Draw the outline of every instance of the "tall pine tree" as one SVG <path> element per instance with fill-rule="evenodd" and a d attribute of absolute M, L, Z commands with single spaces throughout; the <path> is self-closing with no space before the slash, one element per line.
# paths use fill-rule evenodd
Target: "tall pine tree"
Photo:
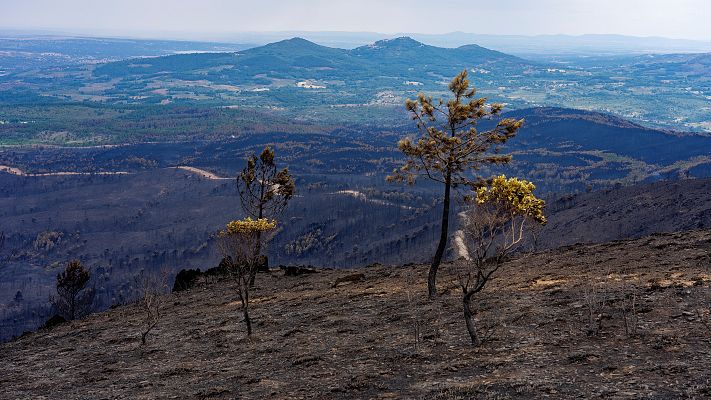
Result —
<path fill-rule="evenodd" d="M 446 248 L 448 237 L 451 196 L 451 188 L 463 185 L 477 187 L 483 180 L 476 174 L 484 165 L 508 163 L 511 157 L 499 154 L 500 146 L 516 135 L 524 121 L 501 117 L 493 128 L 481 131 L 476 128 L 481 120 L 499 117 L 503 108 L 503 104 L 487 104 L 487 98 L 476 98 L 476 88 L 470 85 L 466 69 L 451 80 L 449 87 L 453 97 L 445 102 L 441 99 L 436 101 L 420 92 L 416 100 L 407 100 L 406 107 L 416 124 L 418 136 L 415 140 L 408 138 L 401 139 L 397 146 L 406 156 L 406 162 L 388 177 L 388 181 L 415 183 L 417 177 L 421 176 L 444 185 L 443 208 L 439 242 L 429 270 L 428 279 L 428 291 L 430 299 L 437 297 L 436 276 Z"/>

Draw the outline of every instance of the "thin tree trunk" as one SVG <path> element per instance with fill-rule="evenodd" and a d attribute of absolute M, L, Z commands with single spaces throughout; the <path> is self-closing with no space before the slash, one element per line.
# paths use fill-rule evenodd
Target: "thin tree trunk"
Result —
<path fill-rule="evenodd" d="M 243 313 L 247 329 L 247 335 L 251 337 L 252 331 L 252 327 L 247 305 L 245 305 L 247 304 L 243 305 Z"/>
<path fill-rule="evenodd" d="M 260 263 L 250 268 L 249 275 L 249 287 L 252 288 L 255 286 L 256 275 L 260 267 Z M 256 247 L 255 254 L 253 255 L 254 261 L 259 262 L 261 261 L 261 257 L 259 256 L 261 251 L 261 232 L 257 231 L 256 234 L 256 238 L 257 242 Z"/>
<path fill-rule="evenodd" d="M 151 323 L 148 325 L 146 330 L 142 332 L 142 345 L 145 345 L 147 341 L 147 336 L 157 324 L 157 322 L 153 323 Z"/>
<path fill-rule="evenodd" d="M 74 320 L 75 319 L 76 295 L 73 295 L 71 298 L 70 302 L 69 313 L 69 318 L 70 320 Z"/>
<path fill-rule="evenodd" d="M 246 275 L 239 278 L 240 291 L 239 296 L 242 306 L 243 315 L 247 329 L 247 335 L 251 336 L 252 332 L 252 328 L 251 321 L 248 308 L 249 304 L 249 275 Z"/>
<path fill-rule="evenodd" d="M 448 228 L 450 209 L 451 176 L 451 171 L 449 169 L 446 176 L 445 185 L 444 201 L 440 237 L 439 243 L 428 274 L 428 291 L 430 300 L 437 298 L 436 277 L 439 266 L 441 263 L 446 247 L 448 236 Z"/>
<path fill-rule="evenodd" d="M 473 346 L 479 346 L 481 343 L 480 339 L 476 330 L 473 313 L 471 309 L 471 300 L 473 293 L 471 292 L 466 292 L 463 297 L 463 302 L 464 316 L 466 324 L 467 329 L 471 339 Z"/>
<path fill-rule="evenodd" d="M 257 265 L 256 268 L 252 268 L 250 272 L 250 278 L 249 285 L 251 288 L 255 286 L 256 275 L 258 271 L 261 267 L 261 262 L 260 265 Z M 256 260 L 261 260 L 259 256 L 261 252 L 261 233 L 259 230 L 256 234 L 257 236 L 256 253 L 254 256 Z M 263 195 L 263 186 L 262 188 L 262 192 L 260 195 L 260 203 L 258 215 L 258 219 L 263 219 L 263 205 L 262 201 Z"/>

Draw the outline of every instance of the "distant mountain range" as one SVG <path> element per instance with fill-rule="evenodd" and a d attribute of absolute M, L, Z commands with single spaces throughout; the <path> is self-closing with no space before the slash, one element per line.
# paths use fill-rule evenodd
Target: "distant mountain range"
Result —
<path fill-rule="evenodd" d="M 113 61 L 134 57 L 151 57 L 188 52 L 205 52 L 236 51 L 245 49 L 253 46 L 242 44 L 226 43 L 128 39 L 37 35 L 14 35 L 0 31 L 0 70 L 24 70 L 34 68 L 43 68 L 90 63 Z"/>
<path fill-rule="evenodd" d="M 129 114 L 137 107 L 207 107 L 250 110 L 275 114 L 280 118 L 326 124 L 398 125 L 405 120 L 403 102 L 421 92 L 436 96 L 447 96 L 447 85 L 455 74 L 466 68 L 479 94 L 493 102 L 505 103 L 507 110 L 544 106 L 573 108 L 611 113 L 647 126 L 679 131 L 711 132 L 711 122 L 708 117 L 708 102 L 711 97 L 711 53 L 596 55 L 556 55 L 530 60 L 472 43 L 453 48 L 432 46 L 410 37 L 396 37 L 349 49 L 324 46 L 302 38 L 293 38 L 247 49 L 233 48 L 214 43 L 149 42 L 105 39 L 59 40 L 0 42 L 0 104 L 13 106 L 2 114 L 3 130 L 12 134 L 11 143 L 24 143 L 29 136 L 51 137 L 46 134 L 47 119 L 73 119 L 74 113 L 45 113 L 44 109 L 18 112 L 17 104 L 32 107 L 47 103 L 57 106 L 80 103 L 85 107 L 128 108 Z M 4 54 L 1 46 L 16 46 L 35 51 L 27 63 L 18 61 L 26 52 L 9 50 Z M 120 61 L 97 59 L 114 47 Z M 124 131 L 108 133 L 108 141 Z M 189 134 L 172 130 L 171 134 Z M 152 52 L 157 56 L 140 56 Z"/>
<path fill-rule="evenodd" d="M 149 59 L 120 61 L 98 67 L 93 73 L 98 76 L 121 77 L 131 76 L 148 77 L 159 75 L 185 79 L 203 78 L 209 80 L 219 80 L 223 83 L 241 84 L 251 82 L 262 84 L 273 83 L 268 79 L 324 79 L 367 80 L 378 79 L 388 75 L 404 76 L 415 79 L 435 70 L 447 77 L 464 68 L 497 66 L 497 70 L 523 67 L 532 63 L 517 57 L 475 45 L 468 45 L 455 48 L 443 48 L 427 45 L 408 37 L 382 40 L 350 50 L 322 46 L 301 38 L 294 38 L 234 53 L 184 54 Z"/>
<path fill-rule="evenodd" d="M 577 57 L 533 61 L 473 44 L 452 48 L 430 46 L 408 36 L 378 41 L 349 50 L 323 46 L 301 38 L 293 38 L 233 53 L 182 54 L 155 58 L 132 59 L 100 65 L 91 72 L 95 80 L 122 88 L 105 92 L 112 99 L 133 102 L 137 99 L 145 103 L 187 102 L 197 100 L 232 105 L 244 105 L 292 110 L 302 107 L 312 107 L 307 112 L 315 118 L 364 122 L 347 112 L 339 113 L 344 107 L 363 106 L 395 106 L 400 108 L 406 98 L 415 96 L 420 91 L 437 96 L 446 92 L 449 80 L 463 69 L 469 70 L 474 84 L 482 95 L 494 101 L 507 103 L 510 108 L 524 108 L 534 106 L 558 106 L 610 112 L 649 125 L 680 130 L 711 131 L 711 124 L 703 110 L 708 101 L 711 64 L 709 54 L 686 54 Z M 669 104 L 687 104 L 684 108 L 659 107 L 659 101 Z M 392 118 L 392 114 L 386 114 L 381 121 Z"/>
<path fill-rule="evenodd" d="M 533 36 L 511 35 L 484 35 L 456 32 L 442 35 L 426 35 L 414 34 L 413 37 L 434 45 L 447 46 L 454 46 L 467 43 L 478 43 L 484 46 L 529 58 L 548 57 L 552 55 L 599 55 L 684 53 L 711 52 L 711 42 L 657 37 L 640 37 L 621 35 L 588 34 L 575 36 L 569 35 L 541 35 Z"/>
<path fill-rule="evenodd" d="M 301 37 L 325 46 L 351 49 L 381 40 L 407 36 L 434 46 L 453 48 L 472 43 L 477 43 L 484 46 L 520 56 L 576 54 L 583 55 L 697 52 L 711 52 L 711 41 L 654 37 L 646 37 L 612 34 L 595 34 L 573 35 L 556 34 L 540 35 L 514 35 L 482 34 L 463 32 L 454 32 L 439 34 L 429 34 L 406 32 L 389 34 L 373 32 L 314 31 L 275 31 L 271 32 L 240 32 L 221 34 L 187 35 L 170 37 L 181 41 L 250 44 L 254 47 L 295 37 Z M 9 37 L 26 36 L 78 36 L 59 32 L 0 31 L 0 35 Z M 144 33 L 139 35 L 156 42 L 158 37 L 168 41 L 165 35 Z M 82 37 L 93 36 L 85 32 Z M 104 37 L 117 36 L 105 33 Z"/>
<path fill-rule="evenodd" d="M 61 49 L 61 54 L 72 57 L 117 58 L 130 57 L 167 55 L 173 53 L 185 52 L 218 51 L 236 51 L 251 47 L 246 44 L 152 40 L 143 40 L 100 38 L 61 37 L 49 36 L 32 36 L 19 38 L 0 38 L 0 51 L 9 52 L 38 53 L 51 53 Z"/>
<path fill-rule="evenodd" d="M 403 33 L 389 34 L 370 32 L 327 32 L 286 31 L 282 32 L 244 32 L 227 35 L 215 36 L 214 40 L 230 42 L 234 41 L 242 43 L 264 44 L 294 37 L 302 37 L 326 46 L 345 48 L 354 48 L 383 39 L 407 36 L 431 45 L 452 48 L 473 43 L 523 57 L 558 55 L 599 55 L 603 54 L 610 55 L 652 53 L 703 52 L 711 52 L 711 41 L 706 41 L 657 37 L 642 37 L 606 34 L 564 35 L 501 35 L 454 32 L 442 34 Z"/>

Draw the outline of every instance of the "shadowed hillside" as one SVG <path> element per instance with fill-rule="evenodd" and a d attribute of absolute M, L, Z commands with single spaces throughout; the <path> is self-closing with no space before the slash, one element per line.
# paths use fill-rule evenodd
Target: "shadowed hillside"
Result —
<path fill-rule="evenodd" d="M 334 282 L 352 271 L 327 271 L 290 278 L 276 271 L 260 276 L 252 307 L 256 334 L 248 341 L 240 320 L 235 290 L 229 282 L 215 283 L 171 296 L 164 316 L 145 347 L 140 347 L 139 327 L 142 314 L 136 306 L 125 306 L 47 331 L 37 332 L 0 346 L 2 398 L 78 399 L 97 396 L 134 399 L 165 398 L 423 398 L 449 399 L 554 398 L 700 398 L 710 394 L 709 309 L 711 305 L 711 230 L 646 237 L 638 240 L 564 248 L 509 262 L 480 297 L 478 316 L 481 326 L 491 326 L 491 336 L 482 348 L 471 348 L 461 316 L 461 296 L 457 290 L 456 267 L 444 265 L 441 278 L 444 294 L 435 302 L 426 301 L 425 266 L 365 268 L 362 280 L 334 286 Z M 598 336 L 586 335 L 586 292 L 592 285 L 607 298 Z M 637 335 L 626 337 L 619 307 L 623 297 L 632 293 L 637 296 Z M 415 325 L 421 328 L 420 345 L 416 348 Z"/>
<path fill-rule="evenodd" d="M 92 175 L 23 177 L 0 173 L 0 230 L 5 238 L 0 254 L 0 341 L 39 327 L 50 315 L 47 300 L 59 268 L 69 259 L 78 258 L 95 271 L 98 310 L 121 303 L 133 293 L 134 277 L 142 270 L 197 268 L 205 269 L 216 266 L 219 260 L 211 235 L 229 219 L 240 216 L 234 181 L 209 179 L 193 172 L 173 169 L 154 169 L 130 175 Z M 431 255 L 437 233 L 440 205 L 433 197 L 437 192 L 428 187 L 408 188 L 385 185 L 379 176 L 366 177 L 355 174 L 309 175 L 307 168 L 297 184 L 302 188 L 284 217 L 285 222 L 269 249 L 272 264 L 309 264 L 325 267 L 355 267 L 377 262 L 392 265 L 426 261 Z M 549 248 L 581 242 L 599 242 L 690 229 L 711 228 L 711 181 L 707 179 L 690 179 L 598 191 L 586 194 L 551 197 L 548 205 L 549 223 L 539 235 L 539 248 Z M 121 160 L 132 155 L 118 148 L 82 155 L 87 159 Z M 323 166 L 338 167 L 342 151 L 337 148 L 331 155 L 322 154 Z M 135 157 L 148 157 L 158 151 L 140 148 L 146 152 Z M 80 158 L 67 153 L 65 158 L 82 163 Z M 22 303 L 13 300 L 19 290 L 23 296 Z M 361 161 L 352 165 L 367 168 L 367 163 Z M 216 154 L 210 151 L 199 150 L 195 153 Z M 297 160 L 309 159 L 302 155 Z"/>
<path fill-rule="evenodd" d="M 552 248 L 582 242 L 602 242 L 625 238 L 636 238 L 660 232 L 672 232 L 711 228 L 711 179 L 692 179 L 688 180 L 658 182 L 648 185 L 640 185 L 603 190 L 571 196 L 564 196 L 549 204 L 549 222 L 540 233 L 540 245 L 546 248 Z"/>

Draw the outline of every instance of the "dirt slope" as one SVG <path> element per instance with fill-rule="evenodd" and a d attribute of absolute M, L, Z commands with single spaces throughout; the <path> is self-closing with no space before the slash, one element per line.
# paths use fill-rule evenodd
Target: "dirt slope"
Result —
<path fill-rule="evenodd" d="M 435 302 L 425 300 L 426 265 L 398 268 L 372 267 L 363 269 L 365 280 L 332 287 L 335 280 L 354 271 L 329 271 L 289 278 L 278 272 L 261 276 L 254 298 L 255 337 L 247 340 L 230 283 L 216 283 L 171 296 L 165 316 L 146 347 L 139 347 L 140 311 L 131 304 L 50 330 L 31 334 L 0 346 L 0 398 L 91 399 L 207 398 L 214 399 L 249 398 L 329 399 L 334 398 L 430 398 L 445 399 L 486 398 L 699 398 L 711 396 L 711 332 L 707 323 L 711 306 L 711 231 L 696 231 L 594 245 L 568 247 L 512 261 L 486 291 L 478 312 L 482 327 L 497 321 L 491 340 L 478 350 L 468 345 L 456 283 L 456 266 L 443 266 L 440 282 L 444 294 Z M 607 298 L 607 307 L 601 310 L 602 326 L 599 336 L 586 335 L 584 289 L 595 288 Z M 626 337 L 619 306 L 625 295 L 635 293 L 639 335 Z M 415 348 L 415 322 L 422 328 L 420 348 Z"/>

